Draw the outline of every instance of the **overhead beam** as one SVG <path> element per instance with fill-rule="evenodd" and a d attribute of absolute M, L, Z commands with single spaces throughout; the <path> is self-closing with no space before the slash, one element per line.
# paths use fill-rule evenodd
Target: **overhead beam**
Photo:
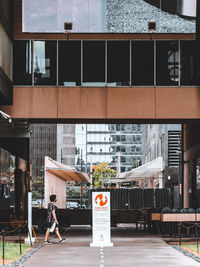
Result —
<path fill-rule="evenodd" d="M 199 41 L 200 41 L 200 0 L 197 0 L 196 3 L 196 40 Z"/>

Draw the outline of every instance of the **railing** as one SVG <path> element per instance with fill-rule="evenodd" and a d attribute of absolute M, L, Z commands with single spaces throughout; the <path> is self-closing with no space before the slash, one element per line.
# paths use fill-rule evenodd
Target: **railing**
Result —
<path fill-rule="evenodd" d="M 2 254 L 3 264 L 4 266 L 5 258 L 5 239 L 6 235 L 17 232 L 18 230 L 19 236 L 19 250 L 21 256 L 22 254 L 22 238 L 21 233 L 22 235 L 22 230 L 24 227 L 27 231 L 28 236 L 29 236 L 31 248 L 32 246 L 32 242 L 31 237 L 28 226 L 27 221 L 21 220 L 12 220 L 14 221 L 6 222 L 0 222 L 0 233 L 2 236 Z M 14 227 L 14 229 L 10 229 L 13 227 Z"/>

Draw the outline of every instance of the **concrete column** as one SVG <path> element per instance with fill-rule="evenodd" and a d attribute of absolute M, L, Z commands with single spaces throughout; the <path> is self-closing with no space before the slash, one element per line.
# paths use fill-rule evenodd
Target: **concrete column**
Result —
<path fill-rule="evenodd" d="M 163 183 L 163 173 L 159 173 L 159 187 L 160 189 L 164 188 Z"/>
<path fill-rule="evenodd" d="M 18 158 L 18 169 L 21 169 L 23 171 L 21 172 L 26 172 L 27 170 L 27 161 L 21 158 Z"/>
<path fill-rule="evenodd" d="M 183 199 L 184 208 L 189 208 L 189 161 L 188 161 L 184 163 L 184 201 Z"/>

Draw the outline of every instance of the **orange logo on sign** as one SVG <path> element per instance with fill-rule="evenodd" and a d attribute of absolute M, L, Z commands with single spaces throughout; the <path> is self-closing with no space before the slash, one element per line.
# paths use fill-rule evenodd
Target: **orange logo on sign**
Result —
<path fill-rule="evenodd" d="M 105 197 L 105 194 L 103 198 L 103 194 L 98 194 L 95 199 L 95 203 L 100 206 L 105 206 L 108 200 L 106 196 Z"/>

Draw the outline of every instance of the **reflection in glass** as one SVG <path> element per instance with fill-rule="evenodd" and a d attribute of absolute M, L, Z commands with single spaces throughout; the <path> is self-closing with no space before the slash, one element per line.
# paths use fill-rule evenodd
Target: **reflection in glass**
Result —
<path fill-rule="evenodd" d="M 129 86 L 130 84 L 130 42 L 128 41 L 108 41 L 107 44 L 107 78 L 108 86 Z"/>
<path fill-rule="evenodd" d="M 154 42 L 152 41 L 133 41 L 132 44 L 132 85 L 139 85 L 143 86 L 154 85 Z"/>
<path fill-rule="evenodd" d="M 141 132 L 135 130 L 139 125 L 132 124 L 126 125 L 128 124 L 88 124 L 86 125 L 76 125 L 76 168 L 80 170 L 81 165 L 83 170 L 83 161 L 84 163 L 85 169 L 90 170 L 90 164 L 91 156 L 90 152 L 92 147 L 93 152 L 92 157 L 92 164 L 96 165 L 102 162 L 108 162 L 115 170 L 117 165 L 117 154 L 119 150 L 124 161 L 121 164 L 121 172 L 123 169 L 126 171 L 130 170 L 137 161 L 137 160 L 141 160 L 142 148 Z M 82 160 L 82 165 L 81 164 L 81 158 Z"/>
<path fill-rule="evenodd" d="M 83 44 L 83 81 L 82 85 L 85 86 L 105 86 L 105 42 L 103 41 L 84 41 Z"/>
<path fill-rule="evenodd" d="M 79 41 L 59 41 L 59 56 L 58 60 L 59 64 L 58 70 L 59 78 L 59 85 L 68 86 L 79 86 L 81 83 L 81 42 Z"/>
<path fill-rule="evenodd" d="M 162 85 L 164 86 L 171 85 L 177 86 L 179 81 L 179 58 L 178 41 L 157 41 L 156 44 L 156 85 Z"/>
<path fill-rule="evenodd" d="M 15 157 L 13 156 L 7 151 L 1 148 L 0 149 L 0 206 L 5 208 L 9 208 L 14 206 L 14 180 L 15 162 Z"/>
<path fill-rule="evenodd" d="M 64 32 L 64 22 L 73 22 L 73 32 L 106 32 L 106 21 L 105 16 L 106 0 L 40 0 L 23 0 L 23 22 L 23 31 L 28 32 Z"/>
<path fill-rule="evenodd" d="M 32 44 L 30 40 L 28 41 L 16 41 L 14 42 L 13 51 L 13 73 L 14 71 L 13 79 L 13 83 L 16 85 L 32 85 Z"/>
<path fill-rule="evenodd" d="M 199 48 L 200 47 L 196 48 L 195 41 L 181 41 L 181 72 L 181 85 L 200 85 L 200 60 L 199 62 L 200 54 Z"/>
<path fill-rule="evenodd" d="M 34 44 L 34 85 L 56 85 L 56 55 L 57 57 L 56 48 L 56 41 L 35 41 Z"/>

